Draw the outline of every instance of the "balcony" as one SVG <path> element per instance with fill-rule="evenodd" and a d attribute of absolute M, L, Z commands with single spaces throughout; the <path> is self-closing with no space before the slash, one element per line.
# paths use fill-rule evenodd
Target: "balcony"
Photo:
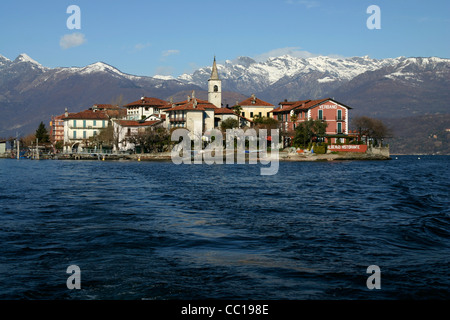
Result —
<path fill-rule="evenodd" d="M 339 122 L 345 122 L 346 120 L 345 116 L 341 116 L 341 117 L 336 116 L 335 120 Z"/>

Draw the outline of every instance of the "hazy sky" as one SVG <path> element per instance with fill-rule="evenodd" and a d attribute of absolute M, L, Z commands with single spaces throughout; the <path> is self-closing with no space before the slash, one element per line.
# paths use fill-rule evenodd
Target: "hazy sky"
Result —
<path fill-rule="evenodd" d="M 241 55 L 261 59 L 274 55 L 289 53 L 298 56 L 329 55 L 347 57 L 368 55 L 373 58 L 392 58 L 400 56 L 435 56 L 445 58 L 450 58 L 450 0 L 350 0 L 346 1 L 328 0 L 189 0 L 52 0 L 1 0 L 0 5 L 0 54 L 12 60 L 23 52 L 47 67 L 83 66 L 99 61 L 113 65 L 126 73 L 151 76 L 157 74 L 177 76 L 203 66 L 211 65 L 214 54 L 219 61 L 232 60 Z M 378 5 L 381 13 L 381 29 L 369 30 L 366 23 L 371 15 L 366 10 L 371 5 Z M 80 7 L 80 19 L 72 20 L 74 11 L 66 12 L 71 4 Z M 79 21 L 81 29 L 69 29 L 67 25 L 68 18 L 73 26 Z"/>

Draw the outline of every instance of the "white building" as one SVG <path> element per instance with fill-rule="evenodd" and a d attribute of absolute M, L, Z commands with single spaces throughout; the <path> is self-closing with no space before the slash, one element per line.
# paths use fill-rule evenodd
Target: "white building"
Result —
<path fill-rule="evenodd" d="M 128 120 L 117 120 L 113 122 L 114 130 L 114 135 L 117 135 L 118 146 L 119 150 L 113 150 L 116 151 L 127 151 L 134 150 L 136 146 L 133 142 L 133 137 L 138 135 L 139 133 L 143 133 L 148 128 L 152 127 L 163 126 L 163 121 L 161 120 L 144 121 Z"/>
<path fill-rule="evenodd" d="M 130 120 L 137 120 L 135 121 L 143 120 L 147 118 L 152 115 L 162 115 L 164 110 L 171 107 L 171 104 L 168 102 L 157 98 L 145 97 L 145 96 L 138 100 L 130 103 L 124 106 L 127 110 L 127 119 Z"/>
<path fill-rule="evenodd" d="M 86 142 L 89 138 L 97 135 L 100 130 L 108 127 L 110 118 L 105 110 L 90 109 L 76 113 L 68 113 L 67 110 L 63 118 L 64 122 L 64 150 L 69 153 L 73 150 L 82 151 L 86 146 Z"/>
<path fill-rule="evenodd" d="M 172 107 L 164 110 L 166 114 L 166 128 L 170 129 L 175 128 L 185 128 L 192 133 L 203 133 L 208 130 L 213 129 L 215 125 L 214 111 L 217 109 L 215 105 L 207 101 L 195 98 L 195 93 L 193 92 L 192 96 L 186 100 L 172 105 Z"/>

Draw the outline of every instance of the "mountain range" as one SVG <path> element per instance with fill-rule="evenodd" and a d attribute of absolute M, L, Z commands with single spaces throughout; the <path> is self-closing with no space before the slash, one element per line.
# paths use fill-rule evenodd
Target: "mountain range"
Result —
<path fill-rule="evenodd" d="M 442 124 L 444 134 L 433 132 L 433 119 L 449 119 L 441 116 L 450 114 L 447 102 L 450 97 L 450 59 L 432 57 L 373 59 L 368 57 L 334 58 L 323 56 L 308 58 L 299 58 L 286 55 L 259 61 L 246 57 L 240 57 L 217 65 L 223 88 L 223 104 L 231 106 L 254 93 L 259 98 L 275 105 L 284 100 L 299 100 L 331 97 L 353 108 L 351 115 L 365 115 L 384 119 L 395 128 L 405 127 L 394 124 L 398 121 L 407 121 L 427 115 L 428 126 L 423 135 L 442 137 L 443 141 L 429 141 L 433 148 L 427 147 L 427 153 L 449 153 L 447 130 L 450 126 L 445 120 Z M 34 131 L 41 120 L 48 125 L 51 115 L 61 115 L 66 107 L 71 112 L 77 112 L 96 104 L 109 103 L 124 104 L 139 99 L 142 95 L 175 101 L 182 100 L 195 89 L 198 98 L 207 99 L 207 82 L 211 73 L 211 66 L 198 69 L 190 74 L 183 74 L 176 78 L 164 76 L 143 77 L 127 74 L 103 62 L 97 62 L 84 67 L 46 68 L 25 54 L 21 54 L 13 61 L 0 55 L 0 136 L 25 135 Z M 392 141 L 395 150 L 397 141 L 402 141 L 401 151 L 408 152 L 407 144 L 412 142 L 403 138 Z M 401 137 L 403 133 L 398 131 L 394 134 Z"/>

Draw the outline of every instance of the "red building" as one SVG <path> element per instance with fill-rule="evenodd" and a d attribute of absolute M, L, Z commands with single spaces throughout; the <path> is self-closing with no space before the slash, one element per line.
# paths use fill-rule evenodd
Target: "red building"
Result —
<path fill-rule="evenodd" d="M 336 142 L 336 139 L 348 137 L 348 128 L 349 110 L 352 108 L 330 98 L 325 99 L 294 101 L 285 101 L 279 103 L 279 107 L 272 110 L 273 117 L 279 121 L 281 130 L 293 136 L 296 128 L 300 123 L 310 119 L 317 120 L 321 120 L 327 122 L 326 135 L 327 140 L 332 143 Z"/>
<path fill-rule="evenodd" d="M 64 113 L 63 115 L 57 116 L 53 116 L 51 117 L 50 126 L 50 140 L 53 146 L 58 142 L 64 142 L 64 122 L 63 118 L 65 117 Z"/>

